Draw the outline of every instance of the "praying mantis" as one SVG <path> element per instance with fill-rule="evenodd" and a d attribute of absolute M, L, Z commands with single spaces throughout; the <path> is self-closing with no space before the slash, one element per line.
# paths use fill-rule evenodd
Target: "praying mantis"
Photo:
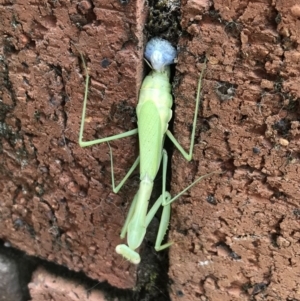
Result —
<path fill-rule="evenodd" d="M 83 141 L 83 136 L 88 94 L 89 74 L 82 54 L 81 55 L 86 75 L 85 91 L 79 137 L 79 146 L 85 147 L 101 143 L 107 142 L 110 150 L 111 166 L 111 176 L 113 192 L 117 194 L 123 185 L 138 165 L 140 166 L 140 185 L 131 205 L 124 225 L 119 236 L 123 239 L 127 236 L 127 244 L 121 244 L 116 247 L 116 252 L 121 255 L 127 260 L 134 264 L 139 264 L 141 259 L 139 253 L 135 250 L 140 247 L 145 236 L 147 228 L 157 211 L 162 205 L 163 209 L 155 246 L 155 250 L 159 251 L 169 247 L 173 242 L 162 244 L 162 242 L 167 230 L 170 218 L 170 204 L 180 197 L 185 192 L 205 177 L 212 175 L 217 172 L 213 172 L 200 177 L 173 198 L 166 189 L 167 166 L 168 158 L 167 153 L 163 146 L 166 135 L 188 162 L 192 159 L 195 136 L 197 118 L 200 101 L 200 95 L 202 79 L 205 67 L 203 68 L 199 78 L 193 122 L 189 152 L 186 152 L 173 135 L 168 128 L 168 124 L 172 116 L 172 112 L 171 108 L 173 103 L 171 92 L 170 75 L 170 64 L 172 64 L 177 54 L 175 49 L 168 41 L 158 38 L 153 38 L 147 44 L 145 52 L 145 56 L 151 65 L 152 71 L 145 78 L 140 89 L 139 100 L 136 110 L 138 122 L 138 128 L 119 134 L 103 138 L 90 141 Z M 125 176 L 117 186 L 115 184 L 113 165 L 113 157 L 111 148 L 108 142 L 114 140 L 134 135 L 139 135 L 139 155 L 130 169 Z M 152 193 L 154 180 L 158 172 L 161 163 L 162 161 L 162 193 L 148 212 L 148 204 Z"/>

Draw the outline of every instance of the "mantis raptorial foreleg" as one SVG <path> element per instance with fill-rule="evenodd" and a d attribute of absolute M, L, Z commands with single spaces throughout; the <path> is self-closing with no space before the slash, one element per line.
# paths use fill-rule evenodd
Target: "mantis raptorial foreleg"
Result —
<path fill-rule="evenodd" d="M 86 74 L 86 82 L 83 109 L 79 137 L 79 144 L 83 147 L 131 136 L 138 133 L 139 135 L 139 142 L 140 154 L 121 182 L 116 187 L 114 178 L 112 149 L 110 148 L 112 183 L 114 192 L 118 192 L 119 190 L 138 165 L 140 165 L 140 184 L 139 189 L 134 198 L 124 225 L 121 232 L 121 239 L 127 235 L 127 244 L 121 244 L 116 247 L 116 252 L 120 254 L 128 260 L 137 265 L 140 261 L 140 256 L 135 250 L 140 247 L 146 233 L 146 229 L 159 208 L 163 205 L 163 210 L 155 247 L 158 251 L 169 247 L 172 243 L 161 244 L 168 227 L 170 216 L 170 204 L 177 199 L 190 188 L 204 178 L 211 175 L 216 172 L 200 177 L 176 196 L 172 198 L 169 192 L 166 191 L 166 178 L 168 157 L 166 152 L 163 148 L 163 144 L 166 134 L 176 147 L 186 159 L 190 161 L 192 157 L 195 138 L 196 124 L 200 101 L 200 96 L 201 84 L 206 62 L 199 78 L 192 132 L 189 152 L 186 152 L 168 129 L 168 124 L 172 115 L 171 106 L 172 108 L 171 84 L 169 83 L 170 73 L 169 65 L 173 62 L 176 55 L 176 50 L 166 41 L 158 38 L 154 38 L 147 44 L 145 55 L 147 59 L 151 64 L 153 70 L 144 80 L 140 91 L 139 102 L 136 109 L 138 120 L 138 128 L 124 133 L 90 141 L 83 141 L 83 136 L 88 90 L 89 75 L 82 54 L 81 57 L 83 61 Z M 153 188 L 153 183 L 158 171 L 162 160 L 163 165 L 162 188 L 162 193 L 147 214 L 148 204 Z"/>

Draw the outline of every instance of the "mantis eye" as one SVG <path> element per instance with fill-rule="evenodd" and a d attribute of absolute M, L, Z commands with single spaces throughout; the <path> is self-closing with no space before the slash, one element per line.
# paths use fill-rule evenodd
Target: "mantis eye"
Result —
<path fill-rule="evenodd" d="M 162 71 L 164 67 L 164 66 L 172 64 L 177 54 L 176 50 L 171 44 L 171 43 L 166 40 L 159 38 L 153 38 L 147 43 L 145 51 L 145 56 L 148 61 L 150 61 L 152 66 L 154 70 L 158 71 Z"/>

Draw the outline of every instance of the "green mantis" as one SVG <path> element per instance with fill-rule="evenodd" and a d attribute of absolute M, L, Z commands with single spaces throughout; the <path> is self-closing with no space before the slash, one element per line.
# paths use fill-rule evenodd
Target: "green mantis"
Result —
<path fill-rule="evenodd" d="M 112 184 L 114 193 L 118 192 L 128 178 L 139 164 L 140 168 L 140 186 L 133 200 L 123 227 L 120 236 L 123 240 L 127 236 L 127 244 L 121 244 L 116 247 L 116 252 L 121 255 L 126 259 L 135 264 L 140 262 L 140 256 L 136 250 L 140 247 L 145 236 L 147 227 L 160 207 L 163 206 L 163 210 L 155 245 L 155 250 L 160 251 L 170 246 L 172 242 L 162 244 L 170 219 L 170 204 L 177 199 L 190 188 L 202 179 L 214 173 L 206 175 L 200 177 L 176 196 L 172 198 L 169 192 L 166 191 L 166 178 L 168 157 L 167 153 L 163 148 L 165 137 L 168 136 L 175 146 L 189 162 L 192 158 L 195 136 L 196 124 L 200 100 L 201 81 L 203 76 L 204 68 L 201 73 L 198 84 L 198 89 L 196 99 L 196 107 L 194 115 L 190 146 L 189 152 L 186 152 L 168 129 L 168 124 L 172 116 L 172 100 L 170 78 L 170 65 L 173 61 L 176 55 L 176 50 L 172 47 L 170 43 L 159 38 L 154 38 L 147 43 L 145 55 L 149 61 L 153 69 L 143 82 L 140 90 L 139 101 L 136 109 L 138 121 L 138 128 L 124 133 L 104 138 L 91 141 L 83 141 L 84 121 L 85 121 L 89 76 L 85 64 L 86 78 L 85 92 L 79 138 L 79 143 L 81 147 L 89 146 L 130 136 L 138 133 L 139 137 L 139 156 L 122 181 L 116 187 L 114 178 L 112 152 L 110 146 Z M 162 161 L 162 193 L 147 214 L 149 200 L 151 196 L 154 180 L 158 172 L 161 163 Z"/>

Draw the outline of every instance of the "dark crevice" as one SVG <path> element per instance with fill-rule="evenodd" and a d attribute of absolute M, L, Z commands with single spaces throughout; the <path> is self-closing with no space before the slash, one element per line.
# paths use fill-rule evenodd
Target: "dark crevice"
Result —
<path fill-rule="evenodd" d="M 169 264 L 169 260 L 168 249 L 158 252 L 155 251 L 154 247 L 159 225 L 162 210 L 160 209 L 148 227 L 144 242 L 140 252 L 142 260 L 138 268 L 138 274 L 137 285 L 134 296 L 134 300 L 141 301 L 152 300 L 170 301 L 169 291 L 168 287 L 170 280 L 168 276 Z M 180 14 L 180 4 L 178 1 L 178 6 L 170 6 L 169 1 L 157 0 L 149 0 L 149 10 L 148 21 L 145 26 L 149 39 L 153 37 L 160 37 L 167 40 L 176 46 L 178 42 L 179 34 L 181 32 L 179 20 Z M 166 139 L 164 146 L 168 154 L 167 179 L 167 191 L 170 191 L 171 177 L 172 179 L 171 168 L 171 163 L 174 147 L 170 140 Z M 162 166 L 161 166 L 154 183 L 154 187 L 151 199 L 149 205 L 149 209 L 162 193 Z M 171 82 L 173 81 L 175 73 L 175 65 L 171 66 Z M 174 120 L 176 113 L 174 113 L 173 118 L 169 124 L 169 128 L 172 132 Z M 147 75 L 151 69 L 145 64 Z M 124 103 L 122 108 L 126 110 L 126 104 Z M 135 118 L 132 113 L 130 119 Z M 167 241 L 167 234 L 163 243 Z M 175 111 L 175 104 L 172 109 Z M 114 108 L 118 110 L 119 108 Z"/>
<path fill-rule="evenodd" d="M 160 37 L 165 39 L 172 43 L 173 45 L 177 45 L 179 37 L 182 32 L 180 25 L 180 0 L 175 1 L 155 0 L 148 0 L 149 9 L 149 13 L 147 22 L 145 26 L 149 39 L 153 37 Z"/>
<path fill-rule="evenodd" d="M 168 256 L 169 248 L 159 252 L 155 251 L 154 247 L 162 211 L 162 207 L 148 226 L 143 246 L 140 252 L 142 260 L 138 268 L 137 289 L 133 299 L 137 301 L 148 300 L 157 300 L 166 301 L 170 300 L 168 286 L 169 278 L 168 274 L 169 266 L 169 254 Z M 166 190 L 170 192 L 172 175 L 171 168 L 171 164 L 174 147 L 171 141 L 167 138 L 164 144 L 164 148 L 168 154 L 167 178 L 166 181 Z M 162 163 L 161 165 L 154 182 L 154 186 L 150 202 L 149 203 L 149 210 L 162 193 Z M 174 115 L 169 124 L 169 128 L 172 132 L 175 117 Z M 175 72 L 175 67 L 171 66 L 171 82 Z M 164 243 L 168 241 L 168 235 L 167 233 L 163 242 Z M 174 106 L 173 111 L 174 113 Z"/>
<path fill-rule="evenodd" d="M 23 138 L 21 128 L 21 122 L 18 120 L 16 120 L 14 129 L 6 124 L 5 121 L 8 115 L 13 112 L 14 109 L 17 102 L 16 97 L 13 86 L 10 80 L 9 75 L 9 69 L 8 62 L 0 57 L 0 85 L 3 91 L 7 93 L 12 101 L 13 105 L 7 105 L 0 101 L 0 136 L 4 138 L 9 144 L 13 149 L 17 144 L 18 140 L 22 141 L 21 147 L 16 150 L 15 156 L 20 160 L 24 153 L 23 151 L 21 154 L 21 150 L 25 150 Z M 5 53 L 4 58 L 9 57 L 6 52 L 12 50 L 5 48 Z M 3 147 L 0 139 L 0 155 L 3 151 Z"/>

